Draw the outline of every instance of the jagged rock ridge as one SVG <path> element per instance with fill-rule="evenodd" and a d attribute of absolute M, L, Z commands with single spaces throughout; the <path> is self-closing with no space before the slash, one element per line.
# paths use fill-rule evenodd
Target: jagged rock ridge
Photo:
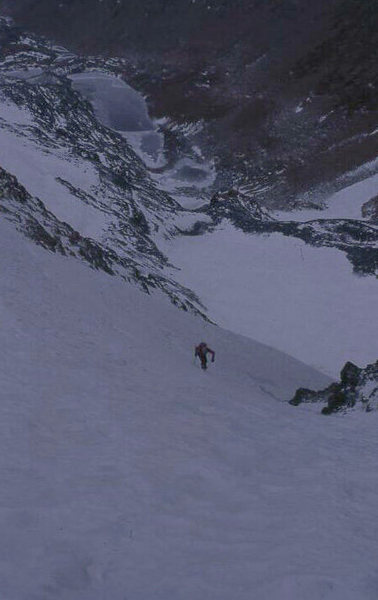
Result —
<path fill-rule="evenodd" d="M 302 403 L 326 403 L 327 405 L 322 410 L 322 414 L 326 415 L 352 408 L 356 406 L 361 406 L 364 410 L 369 411 L 378 409 L 378 360 L 377 362 L 368 365 L 364 368 L 360 368 L 351 362 L 346 363 L 340 373 L 340 382 L 332 384 L 323 390 L 318 392 L 300 387 L 289 404 L 296 406 Z"/>

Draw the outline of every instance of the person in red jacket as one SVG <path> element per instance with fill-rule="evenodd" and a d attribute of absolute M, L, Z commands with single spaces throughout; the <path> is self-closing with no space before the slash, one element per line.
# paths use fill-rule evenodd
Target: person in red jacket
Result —
<path fill-rule="evenodd" d="M 205 370 L 207 369 L 207 354 L 211 354 L 212 356 L 211 361 L 214 362 L 215 358 L 215 352 L 211 349 L 208 347 L 206 343 L 202 342 L 195 348 L 195 357 L 199 357 L 201 362 L 201 368 Z"/>

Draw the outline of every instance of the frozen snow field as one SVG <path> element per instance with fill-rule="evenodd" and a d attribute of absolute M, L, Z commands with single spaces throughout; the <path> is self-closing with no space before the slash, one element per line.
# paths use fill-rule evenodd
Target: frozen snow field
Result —
<path fill-rule="evenodd" d="M 378 596 L 378 532 L 377 499 L 378 414 L 358 412 L 326 418 L 319 414 L 319 407 L 291 407 L 285 402 L 299 385 L 323 387 L 328 378 L 284 354 L 183 313 L 158 296 L 148 296 L 116 279 L 92 270 L 74 260 L 50 254 L 22 237 L 10 224 L 0 220 L 0 342 L 2 350 L 0 365 L 0 470 L 0 596 L 2 600 L 375 600 Z M 193 345 L 204 338 L 216 350 L 216 363 L 204 373 L 193 362 Z"/>
<path fill-rule="evenodd" d="M 345 254 L 334 248 L 310 246 L 301 240 L 277 233 L 270 235 L 249 235 L 237 229 L 229 222 L 224 222 L 212 232 L 198 237 L 182 236 L 166 243 L 165 251 L 175 266 L 182 268 L 175 275 L 175 279 L 193 290 L 208 309 L 209 316 L 222 326 L 282 350 L 336 378 L 345 362 L 350 360 L 363 367 L 377 359 L 378 315 L 378 280 L 371 276 L 364 277 L 355 275 Z"/>
<path fill-rule="evenodd" d="M 92 103 L 98 119 L 106 126 L 112 127 L 116 130 L 136 131 L 153 130 L 153 124 L 148 115 L 146 103 L 142 95 L 132 88 L 121 79 L 107 74 L 100 71 L 89 71 L 87 72 L 77 73 L 70 76 L 74 88 L 85 96 Z"/>

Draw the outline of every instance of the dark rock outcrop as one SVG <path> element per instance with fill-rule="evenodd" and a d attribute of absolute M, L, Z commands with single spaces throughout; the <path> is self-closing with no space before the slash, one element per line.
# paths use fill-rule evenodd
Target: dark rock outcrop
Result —
<path fill-rule="evenodd" d="M 303 388 L 299 388 L 292 399 L 289 403 L 295 407 L 302 403 L 326 403 L 321 412 L 326 415 L 352 408 L 359 404 L 364 410 L 370 411 L 378 408 L 378 360 L 364 368 L 360 368 L 351 362 L 346 363 L 340 373 L 340 382 L 332 384 L 325 389 L 318 392 Z"/>
<path fill-rule="evenodd" d="M 207 213 L 215 219 L 219 221 L 223 218 L 230 218 L 242 221 L 252 219 L 259 221 L 274 221 L 273 217 L 255 200 L 251 197 L 235 189 L 232 188 L 222 192 L 218 191 L 212 196 Z"/>
<path fill-rule="evenodd" d="M 378 195 L 372 198 L 363 205 L 361 210 L 362 214 L 363 217 L 367 219 L 372 223 L 375 225 L 378 225 Z"/>

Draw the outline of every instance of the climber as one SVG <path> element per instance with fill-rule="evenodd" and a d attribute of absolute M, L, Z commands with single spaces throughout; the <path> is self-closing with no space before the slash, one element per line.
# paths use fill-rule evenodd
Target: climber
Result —
<path fill-rule="evenodd" d="M 215 352 L 211 349 L 208 347 L 206 343 L 202 342 L 195 348 L 195 357 L 199 357 L 201 362 L 201 368 L 205 370 L 207 369 L 207 355 L 209 352 L 212 356 L 211 362 L 214 362 L 215 358 Z"/>

